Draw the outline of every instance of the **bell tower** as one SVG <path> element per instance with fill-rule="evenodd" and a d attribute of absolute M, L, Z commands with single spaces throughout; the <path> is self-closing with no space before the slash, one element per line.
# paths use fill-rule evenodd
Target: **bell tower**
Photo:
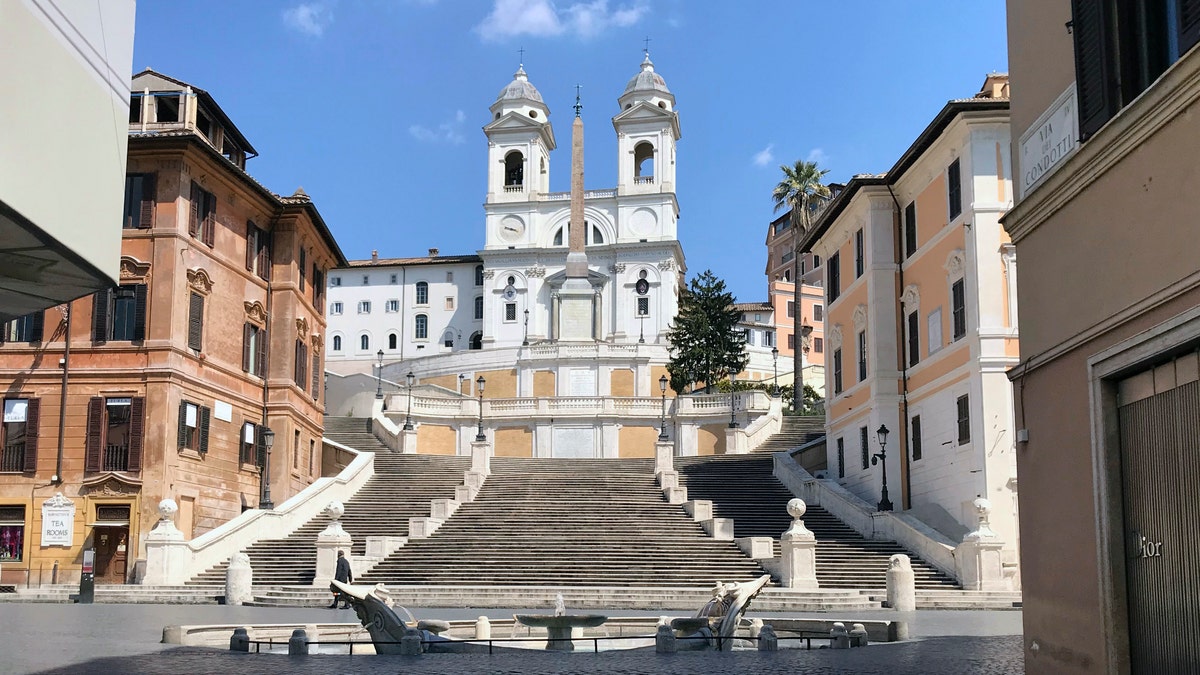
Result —
<path fill-rule="evenodd" d="M 514 79 L 503 88 L 490 108 L 492 119 L 483 129 L 489 141 L 487 204 L 531 201 L 535 194 L 549 192 L 549 154 L 555 147 L 553 130 L 548 118 L 550 113 L 539 92 L 528 80 L 522 65 L 514 75 Z"/>
<path fill-rule="evenodd" d="M 631 79 L 618 100 L 621 110 L 612 120 L 618 136 L 618 193 L 626 194 L 675 193 L 675 146 L 681 135 L 674 97 L 667 87 L 663 78 L 656 72 L 647 50 L 639 73 Z"/>

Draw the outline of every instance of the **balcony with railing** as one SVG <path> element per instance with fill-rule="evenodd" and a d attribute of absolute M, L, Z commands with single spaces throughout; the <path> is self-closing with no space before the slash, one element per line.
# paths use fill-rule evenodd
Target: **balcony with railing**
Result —
<path fill-rule="evenodd" d="M 107 445 L 104 452 L 101 467 L 103 471 L 128 471 L 129 461 L 129 450 L 128 443 L 124 445 Z"/>
<path fill-rule="evenodd" d="M 519 183 L 517 184 L 504 185 L 504 193 L 519 193 L 524 191 L 524 185 Z"/>
<path fill-rule="evenodd" d="M 653 175 L 648 176 L 636 176 L 634 179 L 634 185 L 645 185 L 654 184 L 655 180 Z"/>
<path fill-rule="evenodd" d="M 0 452 L 0 472 L 6 472 L 11 473 L 24 471 L 25 441 L 16 443 L 6 444 Z"/>
<path fill-rule="evenodd" d="M 584 199 L 597 199 L 612 198 L 616 196 L 616 189 L 602 189 L 598 190 L 584 190 Z M 568 201 L 572 193 L 568 192 L 557 192 L 547 193 L 541 196 L 543 201 Z"/>

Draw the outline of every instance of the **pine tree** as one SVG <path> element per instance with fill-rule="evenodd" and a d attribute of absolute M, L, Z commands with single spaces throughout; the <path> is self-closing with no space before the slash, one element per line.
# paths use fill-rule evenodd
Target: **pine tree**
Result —
<path fill-rule="evenodd" d="M 707 270 L 693 278 L 681 296 L 679 311 L 668 332 L 672 360 L 667 365 L 672 390 L 681 393 L 697 383 L 703 383 L 707 390 L 715 383 L 744 369 L 748 359 L 745 350 L 745 335 L 736 327 L 741 315 L 733 306 L 734 299 L 722 280 Z"/>

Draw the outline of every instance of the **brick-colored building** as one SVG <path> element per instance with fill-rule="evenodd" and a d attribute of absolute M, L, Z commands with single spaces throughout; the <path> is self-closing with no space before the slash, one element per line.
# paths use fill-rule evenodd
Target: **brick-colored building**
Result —
<path fill-rule="evenodd" d="M 800 307 L 801 325 L 811 327 L 807 345 L 808 351 L 803 353 L 803 384 L 811 386 L 824 396 L 824 355 L 825 349 L 823 280 L 820 257 L 811 252 L 796 252 L 796 228 L 792 227 L 790 210 L 772 221 L 769 226 L 765 243 L 769 251 L 765 271 L 768 279 L 769 301 L 774 310 L 775 340 L 779 352 L 780 384 L 790 384 L 802 378 L 793 378 L 796 367 L 796 348 L 803 350 L 806 341 L 795 337 L 796 296 L 794 279 L 801 280 Z"/>
<path fill-rule="evenodd" d="M 256 151 L 208 93 L 148 69 L 133 78 L 119 286 L 4 325 L 0 377 L 5 399 L 0 482 L 0 556 L 5 584 L 48 581 L 55 561 L 60 567 L 59 581 L 77 579 L 85 550 L 95 548 L 97 581 L 122 582 L 137 577 L 136 561 L 144 556 L 143 540 L 158 518 L 157 503 L 168 496 L 179 503 L 178 525 L 189 538 L 212 529 L 264 500 L 261 472 L 263 428 L 275 431 L 268 478 L 269 496 L 279 503 L 319 477 L 323 407 L 324 273 L 347 262 L 314 205 L 301 189 L 288 198 L 271 193 L 245 172 L 245 160 Z M 69 514 L 64 528 L 43 527 L 44 504 L 58 493 L 64 497 L 50 503 Z"/>

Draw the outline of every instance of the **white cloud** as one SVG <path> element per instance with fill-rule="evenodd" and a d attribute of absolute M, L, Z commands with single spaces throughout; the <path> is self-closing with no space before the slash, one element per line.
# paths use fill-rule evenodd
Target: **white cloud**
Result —
<path fill-rule="evenodd" d="M 332 4 L 319 0 L 311 2 L 304 2 L 294 7 L 284 10 L 282 14 L 283 21 L 286 26 L 303 34 L 315 37 L 321 37 L 326 29 L 333 21 Z"/>
<path fill-rule="evenodd" d="M 773 152 L 774 143 L 771 143 L 753 156 L 753 164 L 757 166 L 764 167 L 773 164 L 775 160 Z"/>
<path fill-rule="evenodd" d="M 456 110 L 452 118 L 432 128 L 416 124 L 409 126 L 409 134 L 419 141 L 433 143 L 441 143 L 460 144 L 464 142 L 463 127 L 466 120 L 466 114 L 461 110 Z"/>
<path fill-rule="evenodd" d="M 640 21 L 649 10 L 645 0 L 638 0 L 610 8 L 608 0 L 594 0 L 574 3 L 560 10 L 551 0 L 495 0 L 492 11 L 475 29 L 485 41 L 500 41 L 510 37 L 525 35 L 540 37 L 549 37 L 570 34 L 583 38 L 590 38 L 612 27 L 629 27 Z"/>
<path fill-rule="evenodd" d="M 825 151 L 821 148 L 815 148 L 810 151 L 806 157 L 806 161 L 816 163 L 820 167 L 824 165 L 829 161 L 829 157 Z"/>

